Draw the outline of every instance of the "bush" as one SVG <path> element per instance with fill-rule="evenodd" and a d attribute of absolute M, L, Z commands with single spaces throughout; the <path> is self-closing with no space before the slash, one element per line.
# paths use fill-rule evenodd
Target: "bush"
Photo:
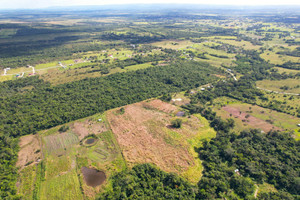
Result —
<path fill-rule="evenodd" d="M 58 131 L 61 133 L 66 132 L 68 129 L 69 131 L 69 126 L 64 125 L 60 127 Z"/>
<path fill-rule="evenodd" d="M 182 120 L 177 118 L 177 119 L 171 121 L 172 127 L 176 128 L 180 128 L 182 124 Z"/>

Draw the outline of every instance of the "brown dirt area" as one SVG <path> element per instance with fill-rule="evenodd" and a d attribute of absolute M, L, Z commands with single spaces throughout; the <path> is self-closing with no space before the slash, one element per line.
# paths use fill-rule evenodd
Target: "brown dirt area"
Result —
<path fill-rule="evenodd" d="M 32 162 L 32 164 L 37 162 L 37 160 L 41 158 L 41 152 L 36 152 L 39 150 L 41 150 L 41 148 L 39 140 L 37 135 L 26 135 L 28 136 L 21 137 L 19 142 L 20 150 L 18 154 L 18 160 L 16 165 L 22 169 L 29 163 Z"/>
<path fill-rule="evenodd" d="M 72 126 L 71 124 L 71 129 L 75 132 L 79 139 L 79 140 L 83 140 L 82 139 L 90 134 L 98 134 L 104 132 L 108 130 L 105 124 L 102 121 L 101 123 L 93 121 L 87 119 L 83 122 L 75 122 Z"/>
<path fill-rule="evenodd" d="M 155 99 L 157 100 L 153 100 L 147 103 L 145 102 L 143 102 L 144 106 L 148 106 L 147 105 L 166 113 L 171 113 L 176 111 L 177 109 L 177 107 L 168 103 Z"/>
<path fill-rule="evenodd" d="M 122 150 L 125 158 L 130 165 L 138 163 L 153 163 L 162 169 L 169 172 L 180 172 L 188 169 L 193 163 L 193 157 L 190 155 L 186 146 L 179 143 L 171 144 L 166 142 L 167 132 L 169 130 L 167 127 L 170 123 L 171 117 L 169 114 L 150 109 L 145 108 L 145 105 L 169 112 L 175 111 L 176 107 L 158 100 L 154 100 L 148 103 L 143 102 L 125 106 L 125 114 L 116 114 L 114 110 L 108 111 L 107 116 L 113 131 Z"/>
<path fill-rule="evenodd" d="M 267 132 L 273 129 L 274 130 L 280 130 L 280 128 L 276 127 L 269 123 L 261 119 L 259 119 L 248 114 L 249 113 L 242 112 L 238 109 L 230 106 L 226 106 L 222 108 L 224 110 L 231 114 L 232 114 L 232 116 L 240 119 L 244 122 L 255 128 L 257 128 L 262 130 L 265 132 Z M 250 117 L 246 118 L 247 114 Z"/>

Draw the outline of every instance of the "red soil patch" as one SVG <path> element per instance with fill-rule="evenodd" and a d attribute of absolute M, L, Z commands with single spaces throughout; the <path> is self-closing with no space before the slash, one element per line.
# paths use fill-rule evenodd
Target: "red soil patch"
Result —
<path fill-rule="evenodd" d="M 193 164 L 193 158 L 189 153 L 186 147 L 181 144 L 170 144 L 166 142 L 167 132 L 168 128 L 167 127 L 170 123 L 171 118 L 168 114 L 145 108 L 145 105 L 152 106 L 168 112 L 174 111 L 176 107 L 158 100 L 155 100 L 148 103 L 143 102 L 125 106 L 125 114 L 118 114 L 113 110 L 108 112 L 107 116 L 113 131 L 122 150 L 125 158 L 129 164 L 144 163 L 153 163 L 165 171 L 176 172 L 187 170 L 189 166 Z"/>
<path fill-rule="evenodd" d="M 224 106 L 226 107 L 221 108 L 231 114 L 235 117 L 238 118 L 244 122 L 255 128 L 257 128 L 262 130 L 265 132 L 267 132 L 273 129 L 274 130 L 281 130 L 280 128 L 276 127 L 269 123 L 261 119 L 259 119 L 255 117 L 248 114 L 249 113 L 242 112 L 238 109 L 233 107 L 228 106 Z M 246 118 L 247 114 L 249 116 Z"/>
<path fill-rule="evenodd" d="M 18 154 L 18 160 L 16 164 L 16 166 L 21 168 L 22 169 L 26 166 L 30 164 L 36 163 L 41 157 L 41 152 L 37 150 L 41 150 L 40 144 L 38 139 L 37 136 L 38 135 L 26 135 L 28 136 L 21 137 L 19 142 L 20 150 Z"/>

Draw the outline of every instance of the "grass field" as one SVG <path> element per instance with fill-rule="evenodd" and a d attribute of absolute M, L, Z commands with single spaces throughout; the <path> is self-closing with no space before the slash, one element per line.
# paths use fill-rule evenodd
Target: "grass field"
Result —
<path fill-rule="evenodd" d="M 295 95 L 291 95 L 279 94 L 275 93 L 265 92 L 264 96 L 267 98 L 267 101 L 262 100 L 259 98 L 256 99 L 257 104 L 263 106 L 263 107 L 267 107 L 271 104 L 276 105 L 276 107 L 278 107 L 286 113 L 290 114 L 294 116 L 298 116 L 296 115 L 299 114 L 300 106 L 299 101 L 300 103 L 300 96 Z"/>
<path fill-rule="evenodd" d="M 300 72 L 299 70 L 285 69 L 287 68 L 278 67 L 276 67 L 274 68 L 278 70 L 278 73 L 284 73 L 291 74 L 289 73 L 293 74 L 296 74 Z"/>
<path fill-rule="evenodd" d="M 256 83 L 257 87 L 274 91 L 290 93 L 294 93 L 299 94 L 300 92 L 300 79 L 285 79 L 283 80 L 269 80 L 257 81 Z"/>
<path fill-rule="evenodd" d="M 251 43 L 247 41 L 240 41 L 232 40 L 220 39 L 216 39 L 216 41 L 218 41 L 232 45 L 236 46 L 241 47 L 247 50 L 257 50 L 263 46 L 258 45 L 254 45 Z"/>
<path fill-rule="evenodd" d="M 298 130 L 297 124 L 299 123 L 299 118 L 283 113 L 253 105 L 240 102 L 226 97 L 215 99 L 213 109 L 221 117 L 226 119 L 231 118 L 235 120 L 235 126 L 234 130 L 239 131 L 249 128 L 260 128 L 266 132 L 268 129 L 272 129 L 272 127 L 277 128 L 282 130 L 293 131 L 297 136 L 296 130 Z M 234 117 L 233 113 L 232 115 L 227 111 L 228 109 L 224 110 L 225 105 L 230 108 L 239 110 L 240 112 L 253 117 L 259 120 L 259 124 L 249 122 L 247 119 L 243 121 L 238 117 Z M 266 123 L 260 123 L 262 119 Z"/>
<path fill-rule="evenodd" d="M 19 189 L 18 187 L 18 192 L 22 194 L 23 195 L 22 199 L 27 200 L 31 200 L 33 196 L 33 192 L 35 184 L 34 185 L 36 173 L 36 166 L 34 165 L 32 165 L 25 168 L 20 172 L 20 176 L 19 179 L 21 180 L 20 185 Z"/>
<path fill-rule="evenodd" d="M 282 64 L 289 61 L 294 62 L 300 62 L 300 58 L 291 56 L 285 55 L 276 54 L 276 50 L 272 50 L 274 51 L 265 51 L 265 52 L 261 54 L 261 57 L 267 61 L 268 61 L 273 64 Z"/>
<path fill-rule="evenodd" d="M 40 199 L 42 200 L 55 199 L 68 200 L 72 200 L 76 199 L 77 200 L 84 199 L 80 188 L 80 184 L 77 175 L 76 170 L 71 170 L 71 171 L 65 174 L 60 175 L 47 180 L 48 181 L 43 182 L 41 189 L 41 194 Z"/>
<path fill-rule="evenodd" d="M 179 41 L 173 40 L 166 40 L 168 41 L 164 41 L 152 43 L 152 45 L 165 48 L 176 49 L 184 49 L 193 44 L 191 41 L 187 40 L 177 40 Z"/>

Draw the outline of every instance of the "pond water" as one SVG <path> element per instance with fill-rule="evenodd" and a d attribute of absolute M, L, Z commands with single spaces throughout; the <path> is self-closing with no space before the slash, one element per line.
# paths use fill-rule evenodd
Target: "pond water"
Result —
<path fill-rule="evenodd" d="M 83 168 L 82 166 L 81 171 L 84 177 L 84 179 L 87 185 L 90 186 L 95 187 L 100 185 L 103 184 L 106 179 L 106 176 L 104 172 L 95 169 L 84 167 Z"/>
<path fill-rule="evenodd" d="M 96 141 L 95 140 L 94 138 L 90 138 L 86 140 L 85 143 L 88 144 L 92 144 Z"/>

